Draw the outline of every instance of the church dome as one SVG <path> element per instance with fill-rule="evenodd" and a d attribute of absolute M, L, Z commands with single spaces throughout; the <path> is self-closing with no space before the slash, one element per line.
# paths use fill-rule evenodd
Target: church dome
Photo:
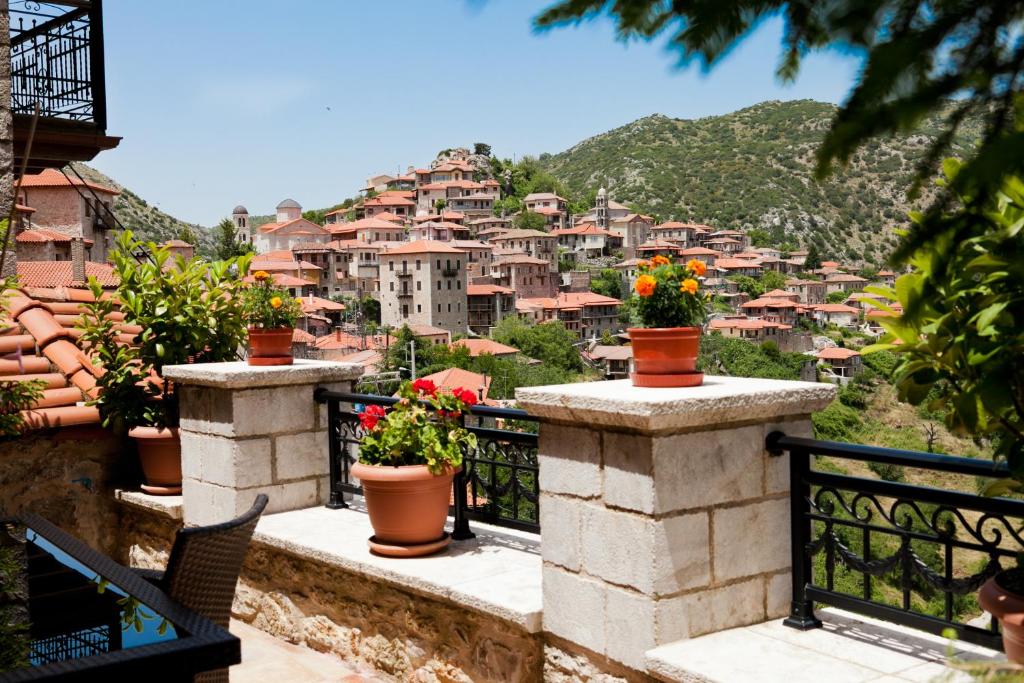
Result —
<path fill-rule="evenodd" d="M 301 209 L 301 205 L 294 200 L 289 198 L 284 200 L 275 207 L 278 209 L 288 208 Z"/>
<path fill-rule="evenodd" d="M 235 215 L 240 214 L 246 214 L 247 216 L 248 212 L 247 210 L 244 206 L 240 205 L 239 205 L 234 208 L 232 213 Z"/>
<path fill-rule="evenodd" d="M 597 191 L 597 196 L 602 197 L 607 195 L 606 188 L 602 187 Z"/>

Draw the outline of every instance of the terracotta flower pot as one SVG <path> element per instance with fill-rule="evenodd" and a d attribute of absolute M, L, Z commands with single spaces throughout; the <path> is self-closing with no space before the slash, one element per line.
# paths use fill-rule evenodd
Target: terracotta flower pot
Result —
<path fill-rule="evenodd" d="M 288 365 L 293 363 L 292 347 L 293 327 L 272 329 L 252 328 L 248 330 L 249 343 L 248 364 L 256 366 Z"/>
<path fill-rule="evenodd" d="M 366 505 L 375 536 L 370 539 L 370 549 L 380 554 L 392 556 L 419 556 L 433 553 L 445 547 L 450 540 L 444 531 L 444 525 L 447 517 L 453 478 L 457 470 L 439 475 L 433 475 L 425 465 L 393 467 L 368 465 L 357 463 L 352 466 L 351 474 L 359 479 L 363 488 Z"/>
<path fill-rule="evenodd" d="M 696 367 L 701 329 L 697 327 L 683 327 L 679 328 L 628 328 L 628 332 L 632 346 L 635 371 L 631 376 L 633 385 L 639 387 L 686 387 L 699 386 L 703 381 L 703 373 L 697 371 Z"/>
<path fill-rule="evenodd" d="M 1007 571 L 1003 571 L 987 581 L 979 591 L 979 602 L 982 608 L 1000 622 L 1005 653 L 1010 660 L 1018 664 L 1024 664 L 1024 597 L 1003 587 L 1001 580 L 1005 583 Z"/>
<path fill-rule="evenodd" d="M 140 486 L 145 492 L 156 495 L 175 495 L 181 493 L 181 449 L 179 436 L 177 428 L 158 429 L 154 427 L 140 426 L 129 430 L 128 435 L 135 439 L 146 483 Z"/>

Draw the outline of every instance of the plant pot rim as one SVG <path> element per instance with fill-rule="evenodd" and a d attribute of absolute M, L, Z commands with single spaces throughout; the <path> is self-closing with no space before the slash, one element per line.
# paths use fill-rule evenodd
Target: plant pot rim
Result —
<path fill-rule="evenodd" d="M 700 332 L 704 329 L 700 326 L 688 326 L 684 327 L 641 327 L 627 328 L 627 333 L 631 335 L 638 333 L 642 334 L 646 333 L 669 332 L 689 332 L 693 331 Z"/>
<path fill-rule="evenodd" d="M 164 427 L 160 428 L 153 426 L 145 425 L 141 425 L 129 429 L 128 434 L 130 437 L 138 439 L 156 439 L 175 438 L 179 437 L 179 427 Z"/>
<path fill-rule="evenodd" d="M 360 479 L 365 478 L 357 473 L 357 469 L 367 474 L 372 473 L 372 478 L 378 480 L 398 480 L 423 479 L 453 475 L 461 471 L 462 467 L 448 469 L 439 474 L 432 474 L 426 464 L 412 465 L 403 465 L 397 466 L 368 464 L 357 462 L 351 466 L 350 471 Z"/>
<path fill-rule="evenodd" d="M 250 332 L 265 332 L 269 333 L 278 332 L 292 331 L 295 329 L 294 326 L 286 326 L 271 328 L 252 326 L 247 326 L 247 330 Z"/>

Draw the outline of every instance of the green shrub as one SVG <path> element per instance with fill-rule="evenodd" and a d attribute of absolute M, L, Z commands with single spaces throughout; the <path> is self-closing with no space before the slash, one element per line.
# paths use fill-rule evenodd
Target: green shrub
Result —
<path fill-rule="evenodd" d="M 824 440 L 837 441 L 850 441 L 854 431 L 860 423 L 860 413 L 854 409 L 847 406 L 838 401 L 833 401 L 827 408 L 812 415 L 812 420 L 814 428 L 815 438 Z"/>

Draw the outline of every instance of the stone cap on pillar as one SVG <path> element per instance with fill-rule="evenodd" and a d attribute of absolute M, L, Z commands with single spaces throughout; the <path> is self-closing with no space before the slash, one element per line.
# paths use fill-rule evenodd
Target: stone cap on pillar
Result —
<path fill-rule="evenodd" d="M 649 433 L 677 431 L 700 427 L 706 428 L 746 422 L 760 422 L 810 414 L 827 406 L 834 398 L 837 390 L 833 384 L 794 381 L 716 376 L 705 376 L 703 386 L 686 388 L 635 388 L 629 380 L 603 381 L 516 389 L 516 400 L 519 407 L 544 420 L 593 427 L 631 430 Z"/>
<path fill-rule="evenodd" d="M 358 379 L 363 373 L 363 367 L 357 364 L 315 360 L 295 359 L 293 365 L 279 366 L 250 366 L 245 361 L 175 365 L 163 367 L 163 377 L 182 385 L 213 387 L 225 389 L 236 389 L 325 383 Z"/>

